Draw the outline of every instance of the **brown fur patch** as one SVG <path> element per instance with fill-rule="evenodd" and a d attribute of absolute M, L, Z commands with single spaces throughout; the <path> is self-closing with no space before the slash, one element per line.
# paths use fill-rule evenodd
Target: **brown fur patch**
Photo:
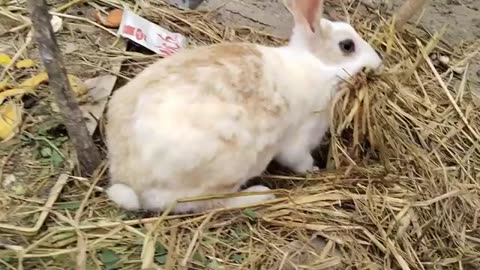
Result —
<path fill-rule="evenodd" d="M 261 54 L 259 50 L 253 44 L 241 43 L 224 43 L 215 45 L 199 48 L 195 52 L 201 55 L 199 60 L 194 57 L 187 59 L 183 62 L 184 67 L 188 69 L 191 65 L 195 66 L 199 64 L 201 65 L 215 65 L 219 64 L 219 61 L 229 59 L 241 59 L 247 57 L 253 57 L 261 59 Z M 240 65 L 241 68 L 245 66 Z M 199 63 L 198 60 L 202 61 Z M 237 64 L 241 64 L 240 62 Z"/>
<path fill-rule="evenodd" d="M 189 52 L 196 55 L 189 55 L 183 58 L 181 62 L 174 68 L 182 69 L 177 71 L 183 73 L 185 78 L 196 85 L 205 88 L 202 90 L 219 97 L 222 100 L 233 91 L 237 95 L 236 100 L 245 102 L 253 100 L 260 101 L 259 94 L 263 77 L 263 61 L 262 54 L 254 44 L 234 43 L 223 43 L 221 44 L 198 48 Z M 216 77 L 213 78 L 204 78 L 205 74 L 197 70 L 201 67 L 207 67 L 218 68 L 214 74 L 208 74 Z"/>
<path fill-rule="evenodd" d="M 200 91 L 215 95 L 222 99 L 222 94 L 226 94 L 227 89 L 231 89 L 243 96 L 243 100 L 255 95 L 250 89 L 254 84 L 257 91 L 263 76 L 263 61 L 262 54 L 256 45 L 245 43 L 223 43 L 214 45 L 200 47 L 180 53 L 169 58 L 164 59 L 159 63 L 163 72 L 156 77 L 150 77 L 145 86 L 152 86 L 159 83 L 163 80 L 171 78 L 170 75 L 176 75 L 180 77 L 183 82 L 200 87 Z M 220 83 L 223 86 L 218 90 Z"/>

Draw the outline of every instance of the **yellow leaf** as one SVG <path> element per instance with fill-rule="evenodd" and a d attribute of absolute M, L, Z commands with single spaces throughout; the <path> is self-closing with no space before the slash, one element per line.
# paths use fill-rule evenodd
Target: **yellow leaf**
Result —
<path fill-rule="evenodd" d="M 72 90 L 77 97 L 81 96 L 87 93 L 88 92 L 88 88 L 84 83 L 82 80 L 75 76 L 70 74 L 68 74 L 68 77 Z"/>
<path fill-rule="evenodd" d="M 11 89 L 1 92 L 0 93 L 0 104 L 2 104 L 5 99 L 9 97 L 20 95 L 22 95 L 26 93 L 32 93 L 32 88 L 27 88 L 19 89 L 21 88 L 17 88 L 15 89 Z"/>
<path fill-rule="evenodd" d="M 7 98 L 13 96 L 22 95 L 27 93 L 30 94 L 34 93 L 34 91 L 39 85 L 48 81 L 48 73 L 43 72 L 36 75 L 35 76 L 24 81 L 19 85 L 19 88 L 11 89 L 1 92 L 0 93 L 0 104 Z M 69 74 L 67 76 L 69 80 L 72 90 L 77 97 L 84 95 L 88 92 L 88 88 L 81 79 L 73 75 Z M 2 84 L 0 84 L 0 91 L 2 88 Z"/>
<path fill-rule="evenodd" d="M 16 68 L 20 69 L 23 68 L 31 68 L 37 66 L 37 64 L 34 60 L 30 59 L 23 59 L 25 60 L 18 61 L 16 64 Z"/>
<path fill-rule="evenodd" d="M 8 79 L 4 79 L 4 80 L 0 82 L 0 91 L 1 91 L 10 86 Z"/>
<path fill-rule="evenodd" d="M 22 121 L 22 107 L 13 102 L 9 102 L 2 105 L 0 105 L 0 138 L 4 142 L 12 138 L 18 131 L 20 125 Z"/>
<path fill-rule="evenodd" d="M 2 53 L 0 53 L 0 64 L 1 66 L 5 66 L 9 64 L 10 63 L 12 59 L 7 55 Z"/>
<path fill-rule="evenodd" d="M 0 92 L 0 104 L 2 104 L 5 99 L 9 97 L 21 95 L 28 93 L 30 94 L 34 93 L 34 90 L 42 83 L 46 82 L 48 79 L 48 73 L 44 72 L 26 80 L 19 85 L 21 87 L 17 88 L 11 89 Z M 1 91 L 1 86 L 0 89 Z"/>
<path fill-rule="evenodd" d="M 33 77 L 26 80 L 20 84 L 20 87 L 25 88 L 33 88 L 33 89 L 37 87 L 41 84 L 47 81 L 48 81 L 48 75 L 46 72 L 42 72 Z"/>

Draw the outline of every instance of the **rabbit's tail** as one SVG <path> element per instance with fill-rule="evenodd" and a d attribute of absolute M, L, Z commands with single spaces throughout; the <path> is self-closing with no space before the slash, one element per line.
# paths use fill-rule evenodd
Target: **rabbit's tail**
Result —
<path fill-rule="evenodd" d="M 128 186 L 124 184 L 114 184 L 107 189 L 106 192 L 110 200 L 111 200 L 124 209 L 132 211 L 140 209 L 140 202 L 139 198 L 134 190 Z"/>

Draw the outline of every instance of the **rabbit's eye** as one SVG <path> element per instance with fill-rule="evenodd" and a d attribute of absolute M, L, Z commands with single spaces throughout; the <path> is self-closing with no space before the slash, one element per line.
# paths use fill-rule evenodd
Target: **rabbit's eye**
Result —
<path fill-rule="evenodd" d="M 355 52 L 355 44 L 353 40 L 349 39 L 345 39 L 339 43 L 339 46 L 342 52 L 347 55 L 351 54 Z"/>

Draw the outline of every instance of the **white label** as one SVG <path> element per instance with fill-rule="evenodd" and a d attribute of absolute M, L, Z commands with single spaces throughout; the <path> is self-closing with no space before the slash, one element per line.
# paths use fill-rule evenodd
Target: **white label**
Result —
<path fill-rule="evenodd" d="M 143 18 L 128 10 L 124 10 L 121 24 L 118 31 L 118 34 L 135 42 L 151 50 L 164 57 L 170 56 L 187 47 L 187 38 L 178 33 L 173 33 Z"/>

